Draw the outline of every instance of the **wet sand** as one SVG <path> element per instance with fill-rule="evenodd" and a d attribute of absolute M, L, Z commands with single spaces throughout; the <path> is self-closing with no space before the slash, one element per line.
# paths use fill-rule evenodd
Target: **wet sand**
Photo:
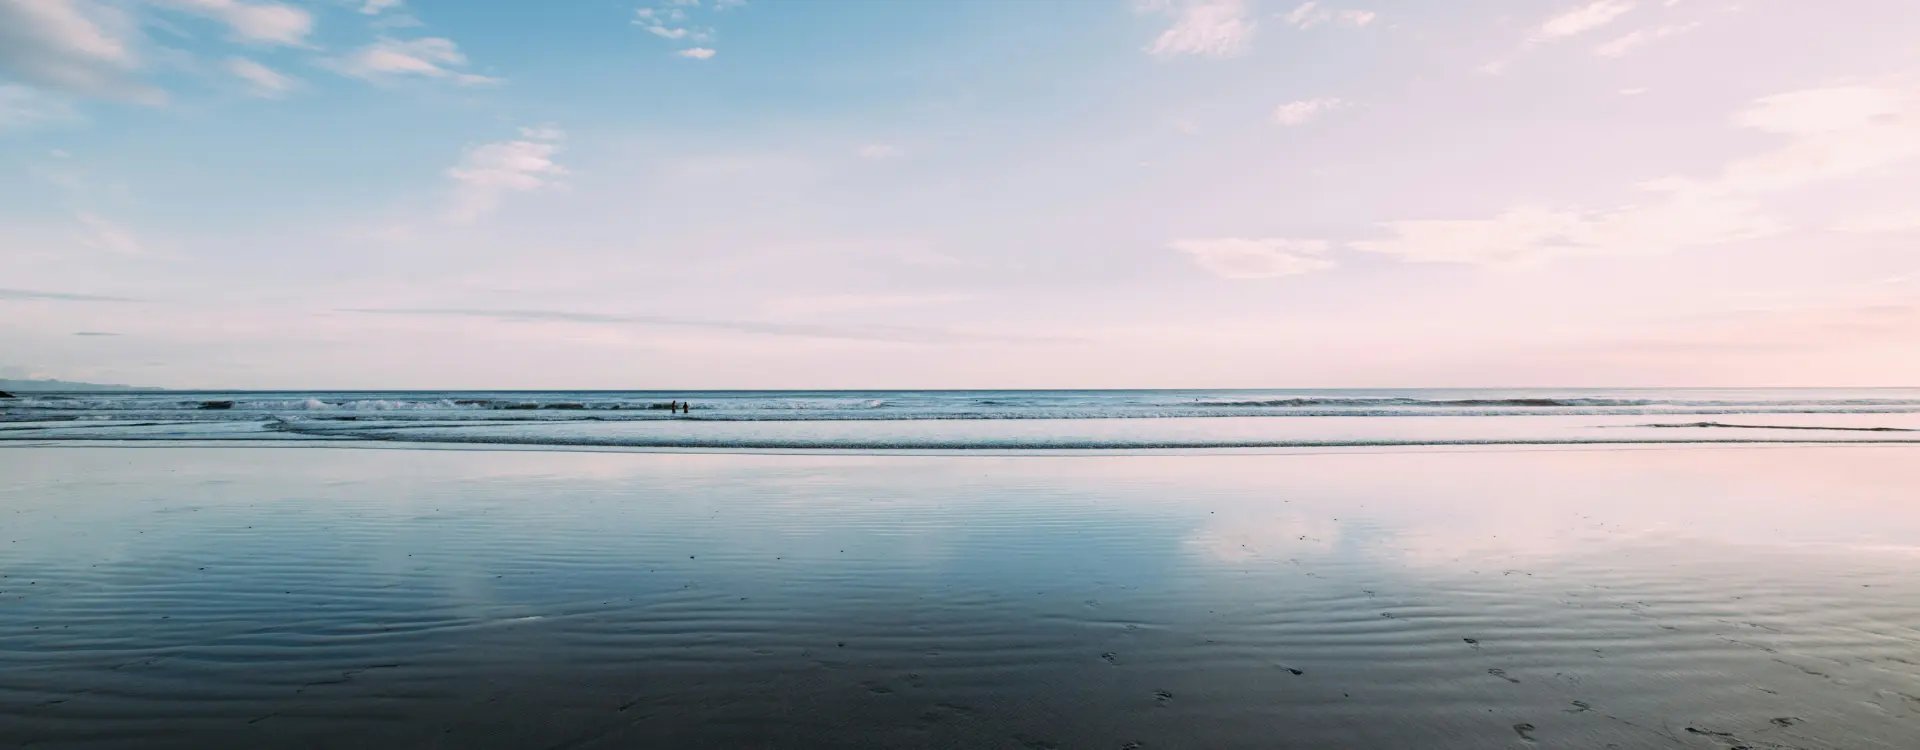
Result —
<path fill-rule="evenodd" d="M 1896 446 L 1412 451 L 1322 454 L 1063 457 L 780 456 L 272 448 L 13 446 L 0 455 L 0 747 L 931 747 L 1912 748 L 1920 729 L 1920 449 Z"/>

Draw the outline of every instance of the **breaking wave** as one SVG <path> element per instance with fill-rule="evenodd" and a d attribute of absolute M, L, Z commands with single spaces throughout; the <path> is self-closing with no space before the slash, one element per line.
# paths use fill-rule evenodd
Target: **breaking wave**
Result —
<path fill-rule="evenodd" d="M 1920 389 L 1764 389 L 1407 390 L 709 391 L 364 391 L 31 393 L 0 401 L 0 440 L 132 439 L 341 440 L 688 448 L 1123 448 L 1681 441 L 1812 440 L 1834 438 L 1901 438 L 1920 427 Z"/>

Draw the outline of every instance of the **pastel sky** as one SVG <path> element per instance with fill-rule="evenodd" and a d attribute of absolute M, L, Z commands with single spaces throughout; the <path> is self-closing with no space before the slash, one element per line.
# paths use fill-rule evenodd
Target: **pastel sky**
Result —
<path fill-rule="evenodd" d="M 717 0 L 0 0 L 0 374 L 181 387 L 302 388 L 611 388 L 1913 385 L 1920 382 L 1920 5 L 1908 0 L 1325 0 L 1090 0 L 1058 3 Z"/>

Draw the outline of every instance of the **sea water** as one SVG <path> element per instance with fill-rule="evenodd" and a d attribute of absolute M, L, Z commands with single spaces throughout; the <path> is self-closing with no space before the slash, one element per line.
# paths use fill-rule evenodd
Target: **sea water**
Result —
<path fill-rule="evenodd" d="M 313 440 L 696 449 L 983 450 L 1213 449 L 1324 446 L 1693 442 L 1920 442 L 1920 388 L 1822 389 L 1362 389 L 873 391 L 154 391 L 115 393 L 25 393 L 0 402 L 0 440 Z"/>

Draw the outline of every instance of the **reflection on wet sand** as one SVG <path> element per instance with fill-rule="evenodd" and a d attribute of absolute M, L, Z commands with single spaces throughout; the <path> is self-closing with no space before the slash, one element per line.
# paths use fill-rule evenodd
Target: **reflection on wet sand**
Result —
<path fill-rule="evenodd" d="M 931 457 L 684 455 L 283 449 L 17 447 L 0 454 L 0 744 L 329 745 L 491 746 L 1416 747 L 1906 747 L 1920 713 L 1920 554 L 1920 464 L 1905 447 L 1474 451 L 1267 456 Z"/>

